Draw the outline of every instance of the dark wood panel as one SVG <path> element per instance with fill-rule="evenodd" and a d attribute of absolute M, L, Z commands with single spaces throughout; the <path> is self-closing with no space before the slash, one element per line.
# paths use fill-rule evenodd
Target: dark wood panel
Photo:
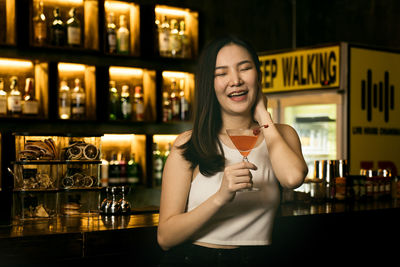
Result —
<path fill-rule="evenodd" d="M 5 238 L 0 238 L 0 266 L 9 266 L 12 264 L 32 264 L 34 263 L 49 264 L 55 261 L 61 261 L 67 259 L 78 259 L 82 257 L 83 247 L 83 240 L 81 234 L 58 234 L 56 235 L 32 236 L 25 237 Z"/>

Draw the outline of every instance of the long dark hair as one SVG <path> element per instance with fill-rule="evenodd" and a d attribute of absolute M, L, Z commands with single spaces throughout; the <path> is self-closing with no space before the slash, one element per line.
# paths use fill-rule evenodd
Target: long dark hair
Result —
<path fill-rule="evenodd" d="M 217 55 L 221 48 L 229 44 L 235 44 L 245 48 L 250 54 L 258 72 L 258 76 L 260 80 L 260 65 L 257 53 L 253 47 L 247 42 L 235 36 L 227 35 L 214 40 L 207 45 L 203 50 L 200 56 L 197 69 L 195 83 L 194 124 L 191 137 L 187 142 L 180 147 L 183 151 L 184 158 L 190 162 L 193 170 L 199 164 L 200 173 L 206 176 L 211 176 L 218 172 L 223 170 L 225 166 L 225 159 L 221 143 L 218 137 L 218 135 L 222 127 L 222 119 L 220 105 L 215 94 L 214 85 L 214 75 Z"/>

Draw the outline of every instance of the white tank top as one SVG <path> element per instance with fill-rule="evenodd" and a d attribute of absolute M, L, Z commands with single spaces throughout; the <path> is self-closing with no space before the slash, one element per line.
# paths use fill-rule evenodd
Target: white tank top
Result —
<path fill-rule="evenodd" d="M 280 194 L 277 180 L 273 172 L 265 140 L 253 149 L 248 156 L 249 161 L 255 164 L 259 168 L 255 171 L 252 171 L 254 187 L 261 189 L 255 192 L 241 192 L 237 193 L 233 201 L 224 206 L 192 237 L 193 241 L 203 242 L 220 245 L 235 245 L 239 246 L 252 245 L 267 245 L 271 244 L 271 239 L 272 229 L 276 212 L 280 199 Z M 224 172 L 220 172 L 211 177 L 206 177 L 199 173 L 192 181 L 188 199 L 187 210 L 191 211 L 219 190 Z M 226 166 L 242 161 L 242 156 L 238 151 L 223 144 L 223 148 L 226 160 Z"/>

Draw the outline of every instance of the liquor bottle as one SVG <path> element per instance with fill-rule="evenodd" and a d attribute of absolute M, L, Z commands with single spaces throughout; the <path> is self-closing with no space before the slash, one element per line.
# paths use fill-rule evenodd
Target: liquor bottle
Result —
<path fill-rule="evenodd" d="M 172 120 L 172 112 L 171 103 L 169 97 L 169 95 L 167 91 L 164 91 L 163 94 L 163 122 L 168 122 Z"/>
<path fill-rule="evenodd" d="M 157 143 L 153 143 L 153 174 L 154 182 L 156 186 L 161 186 L 162 180 L 163 162 L 163 158 L 160 151 Z"/>
<path fill-rule="evenodd" d="M 16 76 L 12 76 L 14 77 L 11 77 L 11 83 L 10 88 L 11 90 L 7 98 L 8 110 L 11 115 L 17 115 L 21 114 L 22 108 L 22 97 L 20 92 L 18 89 L 18 79 Z"/>
<path fill-rule="evenodd" d="M 110 81 L 109 85 L 110 89 L 109 88 L 110 96 L 110 108 L 109 119 L 111 120 L 115 120 L 119 118 L 120 106 L 120 98 L 117 90 L 115 81 Z"/>
<path fill-rule="evenodd" d="M 119 154 L 119 164 L 120 172 L 119 185 L 126 185 L 127 183 L 127 178 L 128 180 L 127 173 L 127 163 L 125 154 L 121 154 L 123 153 Z"/>
<path fill-rule="evenodd" d="M 136 186 L 139 182 L 140 181 L 139 176 L 139 171 L 138 164 L 135 159 L 135 153 L 131 154 L 130 159 L 128 162 L 127 169 L 127 173 L 128 181 L 127 181 L 130 186 Z"/>
<path fill-rule="evenodd" d="M 72 119 L 81 119 L 85 118 L 86 114 L 86 98 L 84 89 L 81 87 L 80 83 L 80 79 L 76 78 L 78 79 L 75 79 L 75 86 L 72 92 L 71 97 L 71 111 Z"/>
<path fill-rule="evenodd" d="M 176 81 L 174 78 L 171 82 L 171 90 L 170 99 L 172 111 L 172 120 L 179 120 L 180 118 L 180 106 L 179 93 L 177 89 Z"/>
<path fill-rule="evenodd" d="M 23 96 L 22 110 L 22 114 L 27 115 L 38 115 L 39 113 L 39 105 L 38 100 L 35 99 L 34 85 L 34 81 L 33 78 L 28 78 L 26 79 L 25 88 L 25 93 Z"/>
<path fill-rule="evenodd" d="M 81 46 L 81 24 L 79 20 L 77 19 L 76 14 L 76 10 L 77 9 L 73 8 L 69 11 L 69 15 L 71 17 L 68 19 L 66 23 L 67 33 L 67 42 L 69 46 L 73 46 L 77 47 Z"/>
<path fill-rule="evenodd" d="M 47 39 L 47 24 L 46 17 L 43 10 L 43 1 L 39 1 L 38 3 L 36 16 L 33 18 L 34 38 L 34 42 L 37 44 L 42 45 L 46 43 Z"/>
<path fill-rule="evenodd" d="M 59 96 L 59 118 L 62 119 L 70 119 L 71 117 L 71 96 L 70 89 L 65 80 L 63 80 L 60 85 Z"/>
<path fill-rule="evenodd" d="M 163 19 L 158 33 L 159 35 L 159 52 L 161 56 L 169 56 L 170 53 L 169 48 L 169 42 L 170 26 L 169 24 L 166 16 L 163 16 Z"/>
<path fill-rule="evenodd" d="M 110 163 L 109 161 L 109 166 L 108 171 L 109 171 L 108 175 L 109 181 L 109 186 L 115 186 L 119 184 L 120 172 L 118 157 L 117 153 L 114 153 L 112 156 Z"/>
<path fill-rule="evenodd" d="M 107 52 L 110 53 L 115 53 L 117 48 L 116 26 L 116 25 L 114 21 L 114 13 L 110 12 L 107 18 Z"/>
<path fill-rule="evenodd" d="M 0 78 L 0 115 L 6 115 L 7 113 L 7 93 L 8 92 L 4 91 L 4 82 L 2 78 Z"/>
<path fill-rule="evenodd" d="M 121 99 L 121 106 L 122 118 L 125 120 L 129 120 L 131 119 L 132 111 L 132 106 L 130 98 L 129 86 L 128 85 L 124 85 L 122 86 Z"/>
<path fill-rule="evenodd" d="M 184 58 L 190 58 L 191 56 L 191 50 L 190 41 L 188 36 L 186 32 L 186 25 L 184 20 L 181 20 L 180 23 L 180 27 L 179 34 L 181 42 L 182 47 L 181 50 L 181 57 Z"/>
<path fill-rule="evenodd" d="M 143 121 L 144 119 L 144 102 L 143 98 L 142 87 L 140 86 L 135 86 L 134 103 L 134 107 L 135 117 L 137 121 Z"/>
<path fill-rule="evenodd" d="M 123 54 L 128 54 L 129 50 L 129 31 L 127 27 L 127 23 L 125 15 L 121 15 L 119 18 L 120 22 L 119 28 L 117 32 L 117 45 L 118 53 Z"/>
<path fill-rule="evenodd" d="M 101 186 L 103 187 L 107 187 L 109 184 L 109 161 L 105 158 L 101 160 L 101 180 L 100 178 Z"/>
<path fill-rule="evenodd" d="M 181 39 L 179 35 L 179 29 L 178 22 L 176 19 L 172 19 L 171 22 L 171 30 L 169 36 L 169 47 L 170 53 L 172 57 L 176 57 L 180 55 L 182 46 L 181 41 Z"/>
<path fill-rule="evenodd" d="M 64 24 L 61 18 L 60 11 L 58 7 L 56 7 L 53 12 L 54 18 L 51 28 L 52 34 L 52 44 L 58 46 L 63 46 L 65 43 L 65 33 Z"/>
<path fill-rule="evenodd" d="M 188 120 L 189 114 L 189 105 L 187 100 L 185 96 L 184 87 L 184 81 L 182 78 L 180 81 L 180 89 L 179 93 L 180 103 L 180 120 L 184 121 L 187 120 Z"/>

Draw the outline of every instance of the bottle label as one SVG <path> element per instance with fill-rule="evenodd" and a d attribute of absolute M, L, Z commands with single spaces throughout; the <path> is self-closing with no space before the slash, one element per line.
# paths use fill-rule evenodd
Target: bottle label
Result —
<path fill-rule="evenodd" d="M 21 112 L 22 108 L 21 103 L 21 96 L 12 96 L 12 95 L 8 97 L 8 107 L 9 111 L 14 112 Z"/>
<path fill-rule="evenodd" d="M 64 31 L 60 29 L 54 29 L 53 34 L 53 44 L 56 45 L 63 45 L 64 43 Z"/>
<path fill-rule="evenodd" d="M 116 48 L 117 41 L 116 39 L 116 35 L 114 31 L 110 32 L 108 34 L 108 40 L 109 52 L 111 53 L 115 52 Z"/>
<path fill-rule="evenodd" d="M 0 114 L 6 114 L 7 112 L 7 101 L 5 97 L 4 96 L 0 96 Z"/>
<path fill-rule="evenodd" d="M 180 104 L 178 100 L 176 99 L 177 100 L 172 100 L 172 116 L 175 117 L 179 115 L 180 108 Z"/>
<path fill-rule="evenodd" d="M 73 106 L 72 109 L 72 114 L 76 114 L 83 115 L 85 112 L 85 107 L 81 105 L 79 106 Z"/>
<path fill-rule="evenodd" d="M 41 43 L 46 39 L 47 35 L 47 27 L 45 23 L 41 22 L 38 23 L 37 22 L 34 28 L 34 30 L 35 40 L 39 43 Z"/>
<path fill-rule="evenodd" d="M 130 116 L 132 112 L 132 107 L 131 103 L 130 103 L 126 101 L 122 102 L 121 108 L 123 116 Z"/>
<path fill-rule="evenodd" d="M 68 27 L 68 44 L 71 45 L 80 45 L 81 43 L 81 31 L 79 27 Z"/>
<path fill-rule="evenodd" d="M 119 52 L 128 52 L 129 50 L 129 35 L 127 34 L 120 34 L 119 37 L 119 45 L 118 49 L 119 47 Z"/>
<path fill-rule="evenodd" d="M 154 161 L 154 168 L 155 172 L 161 172 L 161 171 L 163 167 L 163 162 L 161 158 L 156 158 Z"/>
<path fill-rule="evenodd" d="M 164 53 L 168 52 L 169 48 L 169 35 L 168 31 L 161 31 L 159 34 L 159 50 Z"/>
<path fill-rule="evenodd" d="M 136 115 L 136 119 L 139 120 L 143 120 L 144 118 L 144 107 L 143 103 L 139 102 L 140 103 L 136 103 L 136 110 L 135 108 Z"/>
<path fill-rule="evenodd" d="M 39 111 L 39 106 L 37 101 L 35 100 L 31 101 L 25 101 L 23 104 L 22 109 L 22 113 L 28 115 L 38 115 Z"/>
<path fill-rule="evenodd" d="M 182 46 L 181 41 L 179 37 L 179 35 L 175 34 L 171 34 L 169 44 L 172 55 L 177 55 L 180 51 Z"/>

